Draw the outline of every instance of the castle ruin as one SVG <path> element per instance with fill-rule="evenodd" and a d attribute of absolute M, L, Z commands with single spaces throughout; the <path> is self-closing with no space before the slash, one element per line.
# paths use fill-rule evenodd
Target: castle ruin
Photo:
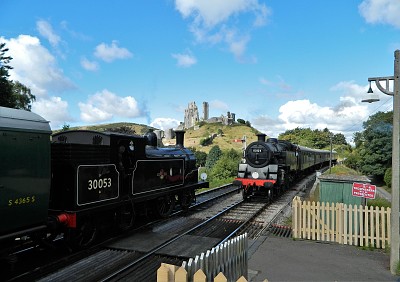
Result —
<path fill-rule="evenodd" d="M 209 118 L 209 106 L 208 102 L 203 102 L 203 117 L 201 120 L 207 123 L 217 123 L 219 122 L 225 125 L 231 125 L 235 123 L 236 122 L 235 117 L 236 119 L 235 114 L 228 111 L 226 116 L 222 115 L 219 117 L 213 117 Z M 190 102 L 187 109 L 185 109 L 184 124 L 183 123 L 184 129 L 186 129 L 190 128 L 194 126 L 200 121 L 198 108 L 195 102 Z"/>

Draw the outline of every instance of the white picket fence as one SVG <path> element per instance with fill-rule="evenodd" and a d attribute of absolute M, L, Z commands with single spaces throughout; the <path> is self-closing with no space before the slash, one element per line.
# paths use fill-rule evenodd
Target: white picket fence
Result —
<path fill-rule="evenodd" d="M 195 257 L 183 262 L 181 267 L 170 265 L 162 264 L 157 273 L 157 281 L 169 282 L 178 281 L 240 281 L 246 281 L 245 278 L 248 274 L 248 253 L 247 255 L 248 240 L 247 233 L 236 237 Z M 223 280 L 213 280 L 217 278 Z"/>
<path fill-rule="evenodd" d="M 389 208 L 366 206 L 348 205 L 341 203 L 326 203 L 303 201 L 298 197 L 295 197 L 292 202 L 292 218 L 293 238 L 336 242 L 342 244 L 361 246 L 371 246 L 377 248 L 384 248 L 390 245 L 390 217 L 391 209 Z"/>

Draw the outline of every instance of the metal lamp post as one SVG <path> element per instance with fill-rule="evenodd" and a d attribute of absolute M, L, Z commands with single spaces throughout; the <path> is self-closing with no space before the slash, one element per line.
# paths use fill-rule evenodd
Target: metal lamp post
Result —
<path fill-rule="evenodd" d="M 400 154 L 399 150 L 400 144 L 399 140 L 400 136 L 400 99 L 399 86 L 400 64 L 399 62 L 400 58 L 400 50 L 396 50 L 394 53 L 395 60 L 394 61 L 394 76 L 386 77 L 380 77 L 368 78 L 370 85 L 368 92 L 371 95 L 366 99 L 362 100 L 362 102 L 372 102 L 379 101 L 378 95 L 374 95 L 371 86 L 371 82 L 374 81 L 378 89 L 383 93 L 394 97 L 393 102 L 393 122 L 392 167 L 392 187 L 391 210 L 391 229 L 390 233 L 391 237 L 390 250 L 390 269 L 392 274 L 396 273 L 397 264 L 399 263 L 399 241 L 400 243 L 399 234 L 399 215 L 400 217 L 399 208 L 399 196 L 400 174 Z M 389 91 L 389 81 L 393 81 L 394 83 L 393 91 Z M 384 81 L 386 84 L 384 89 L 380 83 Z"/>

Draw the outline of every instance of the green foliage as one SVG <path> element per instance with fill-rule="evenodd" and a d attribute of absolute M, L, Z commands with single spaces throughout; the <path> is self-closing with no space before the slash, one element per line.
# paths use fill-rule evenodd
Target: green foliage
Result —
<path fill-rule="evenodd" d="M 14 102 L 14 108 L 21 109 L 23 109 L 29 111 L 31 110 L 31 103 L 36 100 L 36 97 L 32 94 L 30 89 L 24 85 L 17 81 L 16 82 L 12 82 L 12 99 Z"/>
<path fill-rule="evenodd" d="M 232 182 L 237 175 L 238 163 L 240 162 L 241 156 L 240 151 L 232 149 L 228 150 L 221 151 L 218 146 L 214 146 L 210 151 L 210 153 L 207 157 L 206 168 L 201 168 L 202 172 L 206 172 L 208 176 L 208 180 L 210 183 L 210 188 L 214 188 Z M 219 156 L 215 163 L 211 167 L 207 167 L 207 166 L 214 157 L 212 156 Z"/>
<path fill-rule="evenodd" d="M 237 122 L 240 124 L 246 124 L 245 120 L 241 119 L 237 119 Z"/>
<path fill-rule="evenodd" d="M 386 170 L 384 176 L 384 181 L 387 187 L 391 188 L 392 182 L 392 168 L 391 167 L 387 169 Z"/>
<path fill-rule="evenodd" d="M 62 127 L 61 131 L 66 131 L 70 130 L 70 125 L 68 124 L 64 124 Z"/>
<path fill-rule="evenodd" d="M 207 157 L 207 158 L 205 166 L 207 169 L 211 169 L 214 165 L 220 158 L 222 154 L 222 152 L 218 145 L 216 145 L 212 147 Z"/>
<path fill-rule="evenodd" d="M 367 206 L 381 207 L 388 208 L 386 207 L 391 207 L 391 203 L 385 199 L 383 198 L 378 198 L 380 197 L 373 199 L 368 199 L 367 202 Z"/>
<path fill-rule="evenodd" d="M 207 146 L 211 144 L 212 144 L 212 139 L 209 135 L 209 137 L 203 138 L 200 140 L 200 145 L 203 146 Z"/>
<path fill-rule="evenodd" d="M 31 103 L 35 100 L 35 96 L 32 94 L 30 89 L 21 83 L 16 81 L 9 80 L 9 72 L 12 68 L 9 64 L 13 57 L 5 56 L 9 49 L 5 47 L 5 43 L 1 43 L 0 46 L 0 106 L 8 107 L 11 108 L 22 109 L 30 111 L 31 109 Z"/>
<path fill-rule="evenodd" d="M 221 128 L 218 128 L 217 133 L 219 135 L 223 135 L 223 132 Z"/>
<path fill-rule="evenodd" d="M 238 160 L 235 160 L 230 158 L 226 156 L 223 156 L 216 162 L 211 171 L 211 173 L 210 177 L 212 177 L 212 179 L 217 179 L 221 180 L 231 178 L 236 176 L 237 174 L 238 164 Z"/>
<path fill-rule="evenodd" d="M 135 130 L 128 126 L 122 125 L 122 126 L 114 128 L 107 129 L 109 130 L 107 131 L 113 132 L 125 134 L 129 134 L 132 135 L 136 133 Z"/>
<path fill-rule="evenodd" d="M 277 137 L 282 140 L 286 140 L 299 145 L 312 148 L 321 149 L 328 148 L 330 147 L 331 137 L 332 135 L 332 145 L 348 145 L 343 134 L 339 133 L 337 134 L 333 134 L 326 128 L 323 130 L 311 130 L 310 128 L 306 128 L 306 129 L 298 127 L 292 130 L 288 130 L 282 134 Z"/>
<path fill-rule="evenodd" d="M 198 150 L 194 151 L 194 152 L 196 159 L 196 163 L 197 167 L 201 167 L 205 166 L 207 157 L 207 153 L 201 151 L 197 151 Z"/>
<path fill-rule="evenodd" d="M 344 163 L 346 166 L 355 170 L 360 170 L 360 166 L 359 165 L 361 161 L 361 156 L 355 152 L 352 152 L 354 153 L 348 155 L 345 160 Z"/>
<path fill-rule="evenodd" d="M 342 175 L 361 175 L 360 173 L 344 165 L 337 165 L 331 168 L 331 174 Z M 327 170 L 324 174 L 330 173 L 329 172 L 329 170 Z"/>
<path fill-rule="evenodd" d="M 360 155 L 360 160 L 358 163 L 358 168 L 365 174 L 375 176 L 382 179 L 384 176 L 386 169 L 391 166 L 392 148 L 392 126 L 393 112 L 382 113 L 384 112 L 379 112 L 369 117 L 368 122 L 364 122 L 363 127 L 366 129 L 362 133 L 362 138 L 359 136 L 359 143 L 360 143 L 357 151 Z"/>
<path fill-rule="evenodd" d="M 13 87 L 12 83 L 9 79 L 9 72 L 12 68 L 9 64 L 12 59 L 12 57 L 8 56 L 6 56 L 6 51 L 7 53 L 9 49 L 5 47 L 6 43 L 0 43 L 0 106 L 9 107 L 13 108 L 14 104 L 12 100 L 12 91 Z"/>

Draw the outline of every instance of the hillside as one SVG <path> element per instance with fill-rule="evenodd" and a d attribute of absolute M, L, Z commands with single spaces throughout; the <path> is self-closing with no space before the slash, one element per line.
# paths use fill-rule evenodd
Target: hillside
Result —
<path fill-rule="evenodd" d="M 259 132 L 255 129 L 241 124 L 237 124 L 230 126 L 223 125 L 220 123 L 213 123 L 211 124 L 204 124 L 195 130 L 192 128 L 186 130 L 184 143 L 186 147 L 193 147 L 200 151 L 208 153 L 211 148 L 215 145 L 218 145 L 222 150 L 231 149 L 241 150 L 243 146 L 241 142 L 236 142 L 233 140 L 238 140 L 246 136 L 248 144 L 253 141 L 257 140 L 256 134 Z M 71 130 L 92 130 L 101 131 L 114 130 L 118 128 L 127 128 L 141 135 L 145 134 L 150 129 L 157 129 L 146 125 L 131 123 L 113 123 L 111 124 L 103 124 L 68 128 Z M 217 135 L 208 146 L 201 146 L 199 142 L 203 139 L 217 133 L 222 130 L 222 135 Z M 170 140 L 168 139 L 163 139 L 163 142 L 166 146 L 175 144 L 175 139 Z M 60 130 L 52 132 L 55 133 Z"/>
<path fill-rule="evenodd" d="M 185 139 L 185 147 L 194 147 L 198 150 L 208 153 L 211 148 L 215 145 L 219 146 L 221 150 L 232 149 L 241 150 L 244 145 L 240 142 L 236 142 L 233 140 L 239 140 L 246 136 L 247 142 L 248 144 L 253 141 L 258 140 L 256 135 L 258 131 L 256 129 L 243 125 L 236 124 L 231 126 L 222 125 L 221 123 L 213 123 L 211 124 L 205 124 L 198 129 L 197 130 L 191 129 L 186 130 Z M 222 130 L 222 134 L 215 137 L 212 141 L 212 143 L 206 146 L 201 146 L 200 141 L 204 138 L 206 138 L 214 134 L 217 134 L 219 130 Z M 169 141 L 170 140 L 165 140 L 164 144 Z"/>

